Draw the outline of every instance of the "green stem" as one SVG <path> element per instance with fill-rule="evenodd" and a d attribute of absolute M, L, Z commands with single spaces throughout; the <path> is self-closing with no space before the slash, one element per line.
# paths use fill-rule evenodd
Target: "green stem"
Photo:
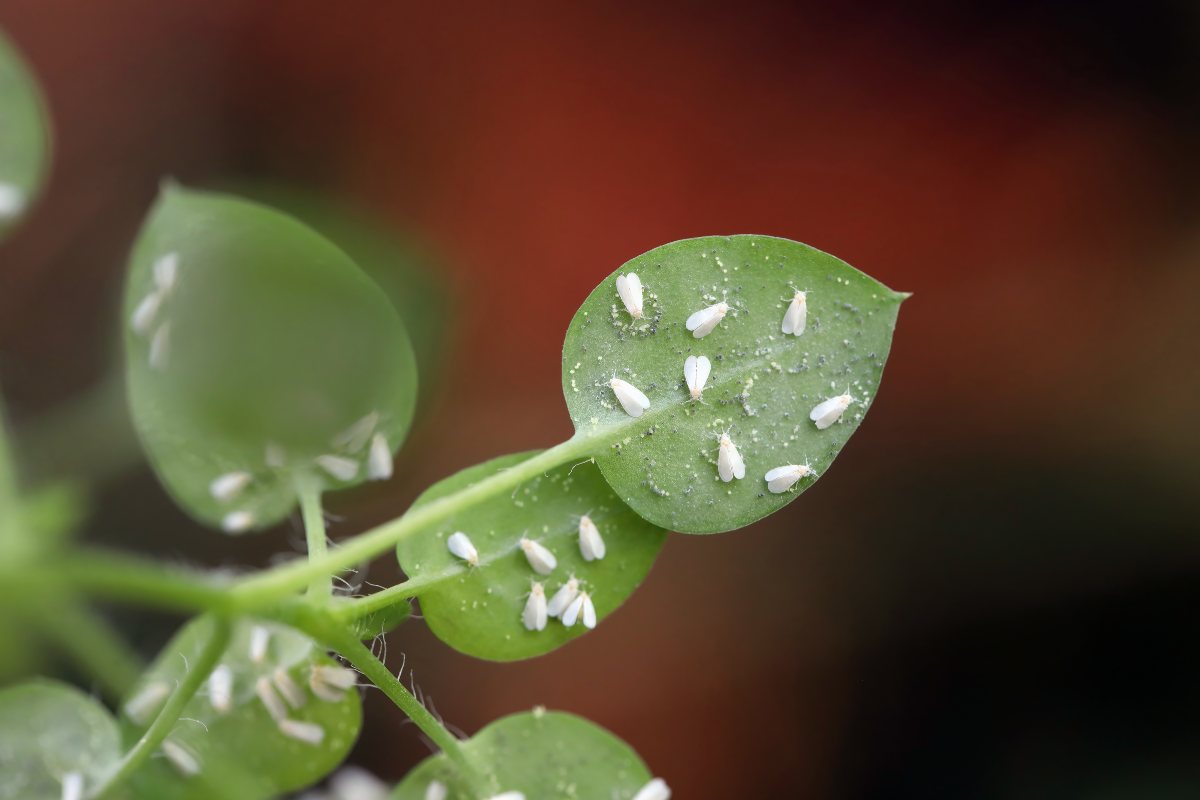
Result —
<path fill-rule="evenodd" d="M 411 510 L 401 517 L 381 525 L 342 543 L 340 547 L 318 558 L 286 565 L 244 580 L 231 591 L 234 601 L 245 607 L 260 607 L 282 599 L 308 584 L 317 576 L 334 574 L 374 557 L 391 548 L 407 536 L 436 523 L 474 504 L 511 490 L 528 480 L 572 460 L 586 457 L 597 445 L 597 437 L 577 435 L 573 438 L 512 467 L 458 491 Z"/>
<path fill-rule="evenodd" d="M 423 575 L 386 588 L 368 595 L 346 600 L 330 608 L 330 616 L 342 622 L 350 622 L 391 606 L 398 602 L 415 596 L 432 585 L 436 585 L 449 577 L 454 577 L 462 574 L 462 570 L 455 570 L 445 575 Z"/>
<path fill-rule="evenodd" d="M 85 672 L 97 680 L 106 696 L 113 702 L 119 702 L 134 684 L 143 671 L 143 663 L 104 617 L 85 605 L 82 599 L 67 596 L 58 601 L 32 603 L 26 609 L 40 621 L 42 631 Z"/>
<path fill-rule="evenodd" d="M 30 575 L 35 580 L 60 583 L 68 588 L 118 600 L 148 602 L 158 607 L 184 611 L 208 611 L 227 612 L 236 610 L 230 596 L 231 581 L 188 570 L 168 567 L 151 561 L 97 550 L 82 550 Z"/>
<path fill-rule="evenodd" d="M 327 645 L 338 652 L 390 698 L 446 756 L 458 769 L 465 780 L 478 797 L 488 796 L 489 792 L 486 776 L 472 761 L 458 739 L 420 702 L 404 686 L 385 664 L 372 654 L 370 650 L 351 635 L 339 629 L 336 634 L 328 630 L 323 637 L 320 630 L 307 630 L 312 636 L 324 640 Z"/>
<path fill-rule="evenodd" d="M 309 561 L 319 561 L 325 558 L 328 551 L 326 530 L 321 502 L 320 489 L 316 482 L 309 479 L 298 479 L 296 485 L 305 530 Z M 329 597 L 332 593 L 332 570 L 321 573 L 314 573 L 310 579 L 307 593 L 313 598 Z"/>
<path fill-rule="evenodd" d="M 151 725 L 133 747 L 125 755 L 92 796 L 93 800 L 101 800 L 136 772 L 166 738 L 178 720 L 184 708 L 210 674 L 224 653 L 230 639 L 230 626 L 227 620 L 221 617 L 212 617 L 212 633 L 199 656 L 192 664 Z"/>

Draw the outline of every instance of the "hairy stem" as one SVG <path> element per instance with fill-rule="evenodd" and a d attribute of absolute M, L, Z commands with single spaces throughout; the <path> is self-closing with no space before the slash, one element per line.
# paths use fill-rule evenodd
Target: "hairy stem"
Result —
<path fill-rule="evenodd" d="M 335 634 L 329 632 L 323 637 L 318 636 L 319 631 L 307 631 L 319 638 L 324 638 L 326 644 L 337 651 L 392 700 L 398 708 L 414 722 L 422 732 L 432 740 L 458 769 L 477 796 L 482 797 L 488 794 L 488 782 L 483 772 L 473 763 L 457 738 L 420 702 L 404 686 L 385 664 L 375 657 L 368 648 L 350 634 L 340 630 Z"/>
<path fill-rule="evenodd" d="M 231 581 L 189 570 L 168 567 L 151 561 L 92 549 L 64 558 L 42 573 L 33 575 L 49 582 L 57 582 L 72 590 L 83 591 L 117 600 L 144 602 L 155 607 L 186 611 L 208 611 L 227 612 L 235 610 L 230 595 Z"/>
<path fill-rule="evenodd" d="M 178 720 L 184 708 L 208 677 L 224 653 L 230 639 L 230 626 L 226 618 L 213 616 L 212 621 L 212 632 L 199 657 L 194 661 L 151 725 L 91 796 L 95 800 L 102 800 L 137 771 L 166 738 Z"/>
<path fill-rule="evenodd" d="M 356 597 L 331 607 L 330 612 L 332 617 L 343 622 L 350 622 L 391 606 L 398 602 L 419 595 L 424 589 L 442 582 L 445 578 L 440 575 L 422 575 L 362 597 Z M 448 575 L 455 577 L 461 574 L 461 570 L 456 570 Z"/>
<path fill-rule="evenodd" d="M 340 547 L 318 558 L 311 558 L 306 562 L 295 562 L 243 580 L 231 593 L 237 603 L 246 607 L 260 607 L 282 599 L 308 584 L 317 576 L 334 574 L 374 557 L 391 548 L 407 536 L 488 498 L 511 490 L 525 481 L 572 460 L 588 456 L 597 443 L 597 439 L 578 435 L 523 462 L 447 496 L 440 498 L 342 543 Z"/>
<path fill-rule="evenodd" d="M 321 501 L 319 484 L 310 479 L 298 479 L 296 483 L 306 537 L 309 561 L 319 561 L 325 558 L 328 552 L 326 531 Z M 314 599 L 329 596 L 332 592 L 332 571 L 313 574 L 309 580 L 308 593 Z"/>

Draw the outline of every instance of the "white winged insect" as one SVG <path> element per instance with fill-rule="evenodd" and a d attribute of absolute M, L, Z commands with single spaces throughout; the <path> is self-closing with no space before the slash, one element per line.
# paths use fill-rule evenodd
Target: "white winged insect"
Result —
<path fill-rule="evenodd" d="M 724 300 L 691 314 L 686 321 L 685 326 L 697 339 L 702 338 L 712 332 L 730 310 L 730 306 Z"/>
<path fill-rule="evenodd" d="M 358 673 L 348 668 L 336 665 L 320 664 L 314 664 L 310 667 L 309 680 L 309 686 L 314 695 L 321 700 L 327 702 L 339 702 L 351 688 L 357 685 Z"/>
<path fill-rule="evenodd" d="M 352 459 L 332 454 L 325 454 L 315 458 L 314 463 L 330 476 L 335 479 L 342 482 L 353 480 L 358 474 L 359 466 L 357 462 Z"/>
<path fill-rule="evenodd" d="M 320 724 L 288 718 L 277 721 L 277 727 L 282 734 L 297 741 L 314 746 L 321 744 L 325 735 L 325 729 Z"/>
<path fill-rule="evenodd" d="M 826 400 L 816 405 L 811 411 L 809 416 L 819 430 L 823 430 L 831 426 L 839 420 L 845 411 L 855 400 L 847 392 Z"/>
<path fill-rule="evenodd" d="M 0 219 L 11 219 L 17 217 L 24 209 L 27 203 L 25 194 L 20 188 L 13 184 L 0 182 Z"/>
<path fill-rule="evenodd" d="M 705 356 L 690 356 L 685 359 L 684 366 L 685 381 L 693 400 L 700 400 L 704 389 L 711 372 L 711 361 Z"/>
<path fill-rule="evenodd" d="M 585 514 L 580 517 L 579 528 L 579 546 L 581 554 L 586 561 L 590 561 L 603 559 L 606 553 L 606 546 L 597 526 L 589 515 Z"/>
<path fill-rule="evenodd" d="M 61 800 L 83 800 L 85 787 L 84 782 L 84 777 L 82 773 L 73 771 L 63 775 L 61 781 Z"/>
<path fill-rule="evenodd" d="M 528 599 L 523 610 L 522 619 L 524 627 L 531 631 L 540 631 L 545 629 L 548 619 L 547 602 L 543 583 L 533 582 L 531 587 Z"/>
<path fill-rule="evenodd" d="M 382 433 L 376 433 L 372 436 L 367 465 L 367 475 L 370 480 L 387 480 L 393 475 L 393 464 L 391 448 L 385 437 Z"/>
<path fill-rule="evenodd" d="M 621 300 L 631 317 L 636 320 L 642 319 L 644 314 L 643 303 L 643 288 L 639 276 L 631 272 L 627 274 L 619 275 L 616 280 L 616 287 Z"/>
<path fill-rule="evenodd" d="M 745 466 L 743 458 L 727 432 L 721 434 L 719 441 L 718 463 L 718 471 L 720 479 L 727 483 L 734 479 L 742 479 L 745 475 Z"/>
<path fill-rule="evenodd" d="M 169 252 L 160 257 L 153 263 L 152 268 L 153 279 L 157 290 L 164 294 L 169 293 L 174 288 L 178 274 L 179 256 L 178 252 Z"/>
<path fill-rule="evenodd" d="M 225 515 L 222 519 L 221 526 L 224 531 L 232 534 L 243 533 L 254 527 L 256 523 L 256 519 L 251 511 L 243 510 L 236 510 Z"/>
<path fill-rule="evenodd" d="M 518 543 L 532 570 L 541 575 L 548 575 L 557 567 L 557 559 L 551 551 L 540 543 L 523 536 Z"/>
<path fill-rule="evenodd" d="M 807 316 L 807 295 L 805 291 L 796 290 L 786 311 L 782 321 L 781 331 L 785 334 L 790 334 L 798 337 L 803 334 L 806 328 Z"/>
<path fill-rule="evenodd" d="M 447 539 L 447 547 L 452 554 L 466 561 L 469 566 L 474 567 L 478 566 L 479 560 L 479 555 L 476 548 L 468 536 L 462 532 L 456 532 Z"/>
<path fill-rule="evenodd" d="M 815 471 L 807 464 L 796 465 L 794 464 L 777 467 L 770 470 L 765 474 L 764 479 L 768 485 L 768 490 L 773 493 L 778 494 L 788 491 L 799 481 L 804 478 L 816 475 Z"/>
<path fill-rule="evenodd" d="M 636 418 L 641 416 L 643 412 L 649 408 L 650 402 L 644 393 L 628 382 L 614 376 L 609 382 L 609 386 L 627 414 L 632 417 Z"/>
<path fill-rule="evenodd" d="M 220 475 L 211 482 L 209 488 L 210 495 L 219 503 L 228 503 L 235 499 L 252 481 L 252 477 L 250 473 L 243 471 L 235 471 Z"/>
<path fill-rule="evenodd" d="M 573 627 L 580 618 L 587 629 L 594 629 L 597 623 L 597 618 L 594 604 L 588 592 L 580 592 L 574 600 L 563 613 L 561 619 L 564 626 Z"/>
<path fill-rule="evenodd" d="M 233 676 L 231 668 L 225 664 L 220 664 L 213 669 L 208 679 L 208 697 L 214 710 L 222 714 L 229 712 L 232 708 Z"/>
<path fill-rule="evenodd" d="M 559 588 L 550 600 L 547 607 L 548 617 L 560 617 L 579 595 L 580 589 L 580 581 L 572 575 L 568 581 Z"/>
<path fill-rule="evenodd" d="M 670 800 L 671 796 L 671 790 L 662 778 L 653 778 L 634 795 L 633 800 Z"/>
<path fill-rule="evenodd" d="M 191 777 L 200 773 L 201 767 L 198 757 L 189 749 L 183 745 L 171 739 L 165 739 L 162 744 L 160 750 L 176 771 L 183 777 Z"/>

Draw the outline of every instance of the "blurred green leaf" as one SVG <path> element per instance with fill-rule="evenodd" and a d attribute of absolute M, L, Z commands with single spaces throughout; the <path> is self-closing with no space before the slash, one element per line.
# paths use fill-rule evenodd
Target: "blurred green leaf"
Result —
<path fill-rule="evenodd" d="M 504 661 L 528 658 L 549 652 L 587 631 L 581 621 L 568 628 L 556 619 L 549 619 L 543 631 L 526 630 L 521 618 L 533 581 L 542 582 L 547 600 L 573 575 L 591 596 L 600 620 L 608 616 L 632 593 L 648 573 L 664 541 L 666 532 L 646 522 L 616 497 L 591 462 L 573 466 L 563 466 L 520 486 L 512 494 L 466 508 L 435 526 L 402 540 L 396 551 L 405 574 L 420 588 L 421 612 L 435 635 L 457 650 L 481 658 Z M 535 451 L 505 456 L 466 469 L 432 486 L 415 502 L 414 509 L 535 456 Z M 579 520 L 584 513 L 591 516 L 606 544 L 605 558 L 585 562 L 579 547 Z M 546 577 L 533 572 L 519 544 L 523 536 L 546 546 L 557 559 L 557 567 Z M 479 566 L 471 567 L 449 552 L 446 539 L 456 531 L 466 532 L 479 552 Z"/>
<path fill-rule="evenodd" d="M 341 668 L 308 638 L 287 627 L 264 621 L 243 620 L 238 622 L 228 649 L 217 669 L 226 668 L 231 679 L 228 711 L 219 710 L 220 696 L 210 677 L 207 688 L 190 701 L 166 741 L 193 758 L 200 771 L 187 777 L 169 758 L 152 759 L 132 778 L 131 787 L 138 796 L 158 800 L 203 800 L 216 797 L 235 797 L 241 800 L 274 797 L 315 783 L 337 767 L 353 746 L 361 726 L 361 702 L 356 688 L 336 693 L 341 698 L 333 702 L 315 696 L 309 685 L 312 668 Z M 122 721 L 126 742 L 132 745 L 153 719 L 154 704 L 145 701 L 159 696 L 164 686 L 173 688 L 208 640 L 210 620 L 202 619 L 187 625 L 168 645 L 123 706 Z M 303 703 L 299 708 L 286 707 L 290 719 L 319 726 L 324 738 L 317 745 L 285 736 L 258 695 L 258 680 L 264 679 L 280 703 L 287 704 L 279 688 L 281 680 L 299 690 Z M 256 629 L 269 633 L 261 661 L 254 658 Z"/>
<path fill-rule="evenodd" d="M 652 778 L 643 761 L 627 744 L 601 727 L 572 714 L 537 710 L 507 716 L 492 723 L 461 745 L 472 762 L 487 772 L 495 793 L 519 791 L 529 800 L 568 797 L 578 800 L 628 800 Z M 430 782 L 439 781 L 448 789 L 447 800 L 478 800 L 462 785 L 454 766 L 441 754 L 428 758 L 407 775 L 392 794 L 393 800 L 425 800 Z"/>
<path fill-rule="evenodd" d="M 85 790 L 97 785 L 120 758 L 119 736 L 115 720 L 101 705 L 75 688 L 49 681 L 37 680 L 0 690 L 0 800 L 60 800 L 64 797 L 63 782 L 72 773 L 79 774 Z"/>
<path fill-rule="evenodd" d="M 40 188 L 45 176 L 49 150 L 49 124 L 41 94 L 33 75 L 13 44 L 0 31 L 0 110 L 3 120 L 0 130 L 0 239 L 25 214 Z"/>
<path fill-rule="evenodd" d="M 596 463 L 621 498 L 649 521 L 669 529 L 691 533 L 711 533 L 741 528 L 785 506 L 814 481 L 809 476 L 781 495 L 769 492 L 764 474 L 779 466 L 808 464 L 822 475 L 859 425 L 877 392 L 902 296 L 832 256 L 796 242 L 772 237 L 744 235 L 688 239 L 659 247 L 633 259 L 599 284 L 572 319 L 564 343 L 563 388 L 571 417 L 580 434 L 602 440 Z M 726 431 L 745 463 L 745 478 L 728 482 L 718 479 L 718 437 Z M 637 273 L 644 287 L 644 317 L 635 321 L 617 296 L 617 275 Z M 854 401 L 836 424 L 820 431 L 808 415 L 817 404 L 848 390 Z M 706 355 L 713 371 L 700 401 L 693 401 L 683 376 L 686 357 Z M 615 376 L 639 388 L 649 400 L 649 409 L 636 419 L 624 411 L 608 381 Z M 732 309 L 710 333 L 699 339 L 684 324 L 691 314 L 726 300 Z M 807 328 L 800 337 L 781 333 L 783 318 L 796 290 L 807 291 Z"/>
<path fill-rule="evenodd" d="M 444 369 L 448 335 L 452 327 L 449 291 L 440 277 L 445 273 L 435 259 L 414 236 L 398 230 L 393 224 L 351 204 L 331 199 L 325 194 L 277 184 L 235 181 L 230 188 L 236 193 L 294 216 L 343 250 L 386 294 L 398 311 L 412 339 L 422 393 L 435 385 L 437 375 Z"/>
<path fill-rule="evenodd" d="M 131 260 L 125 302 L 127 373 L 133 421 L 156 471 L 177 502 L 199 519 L 236 531 L 271 524 L 294 507 L 296 481 L 318 477 L 326 488 L 342 488 L 366 480 L 373 437 L 379 435 L 389 456 L 406 436 L 415 405 L 416 379 L 412 349 L 396 312 L 377 286 L 337 248 L 301 224 L 271 209 L 230 197 L 167 187 L 145 224 Z M 213 482 L 224 475 L 233 481 L 219 490 Z"/>

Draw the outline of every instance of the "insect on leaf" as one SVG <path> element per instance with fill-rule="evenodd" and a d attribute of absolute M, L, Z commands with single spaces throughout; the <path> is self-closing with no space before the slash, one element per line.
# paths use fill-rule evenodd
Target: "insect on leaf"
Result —
<path fill-rule="evenodd" d="M 269 208 L 226 196 L 167 187 L 144 225 L 130 263 L 125 300 L 127 377 L 133 421 L 157 474 L 177 501 L 196 518 L 235 533 L 268 525 L 293 509 L 297 480 L 319 480 L 325 488 L 342 488 L 368 479 L 377 465 L 390 469 L 390 456 L 408 432 L 416 396 L 414 357 L 406 333 L 391 303 L 361 270 L 336 247 L 296 221 Z"/>
<path fill-rule="evenodd" d="M 576 800 L 628 800 L 652 778 L 644 762 L 627 744 L 603 728 L 572 714 L 538 709 L 508 716 L 491 723 L 461 745 L 473 763 L 486 770 L 494 793 L 519 791 L 529 800 L 564 796 L 564 786 L 571 786 L 570 796 Z M 477 796 L 467 791 L 453 765 L 441 754 L 428 758 L 409 773 L 392 795 L 393 800 L 424 800 L 431 781 L 439 781 L 447 788 L 447 800 L 474 800 Z"/>
<path fill-rule="evenodd" d="M 117 724 L 108 711 L 87 695 L 72 687 L 46 680 L 36 680 L 0 690 L 0 800 L 59 800 L 66 795 L 63 782 L 79 781 L 85 791 L 98 785 L 119 760 L 121 753 Z"/>
<path fill-rule="evenodd" d="M 0 239 L 26 214 L 45 177 L 50 146 L 50 128 L 41 94 L 33 75 L 12 43 L 0 31 L 0 107 L 3 121 L 0 125 Z"/>
<path fill-rule="evenodd" d="M 215 797 L 236 797 L 242 800 L 271 798 L 315 783 L 336 768 L 350 751 L 361 727 L 361 702 L 357 690 L 322 685 L 323 698 L 314 692 L 311 680 L 313 669 L 344 669 L 308 638 L 290 628 L 266 621 L 241 620 L 217 669 L 226 672 L 224 687 L 218 687 L 213 676 L 187 705 L 158 757 L 150 760 L 131 780 L 136 795 L 157 800 L 202 800 Z M 136 740 L 153 719 L 164 686 L 173 688 L 202 650 L 211 622 L 202 618 L 186 626 L 164 650 L 123 704 L 121 720 L 127 744 Z M 304 741 L 285 734 L 262 697 L 263 692 L 288 719 L 305 726 L 302 731 L 320 731 L 320 742 Z M 188 774 L 188 757 L 194 760 L 195 774 Z M 168 756 L 183 752 L 184 764 Z"/>
<path fill-rule="evenodd" d="M 591 462 L 557 468 L 499 496 L 474 505 L 400 542 L 397 557 L 410 580 L 423 585 L 419 594 L 422 614 L 432 631 L 447 644 L 464 653 L 486 659 L 505 661 L 534 657 L 553 650 L 588 630 L 580 618 L 571 628 L 558 619 L 548 618 L 544 630 L 527 630 L 522 616 L 534 582 L 542 584 L 547 602 L 574 575 L 581 590 L 589 593 L 600 621 L 615 610 L 632 593 L 648 573 L 665 538 L 665 532 L 642 519 L 616 497 Z M 461 489 L 534 456 L 536 451 L 504 456 L 464 470 L 434 485 L 416 501 L 414 508 Z M 580 517 L 587 514 L 605 541 L 606 553 L 602 559 L 585 560 L 579 545 Z M 524 537 L 547 548 L 557 563 L 547 576 L 535 572 L 519 543 Z M 478 551 L 478 566 L 472 566 L 449 551 L 447 540 L 456 532 L 464 532 Z"/>
<path fill-rule="evenodd" d="M 903 294 L 897 293 L 834 257 L 798 242 L 772 237 L 745 235 L 689 239 L 665 245 L 636 257 L 600 283 L 579 309 L 568 328 L 563 351 L 563 387 L 568 409 L 579 434 L 596 440 L 596 464 L 619 496 L 646 519 L 665 528 L 688 533 L 723 532 L 748 525 L 788 504 L 830 466 L 875 400 Z M 774 467 L 808 464 L 814 472 L 777 494 L 764 477 Z M 639 319 L 632 315 L 618 293 L 616 278 L 631 273 L 639 276 L 644 298 Z M 807 323 L 800 335 L 784 334 L 784 317 L 799 290 L 807 294 Z M 854 399 L 826 428 L 809 417 L 819 403 L 847 393 Z M 685 379 L 685 361 L 691 356 L 708 358 L 708 364 L 689 369 L 707 380 L 697 400 Z M 627 384 L 645 395 L 648 408 L 631 402 Z"/>

